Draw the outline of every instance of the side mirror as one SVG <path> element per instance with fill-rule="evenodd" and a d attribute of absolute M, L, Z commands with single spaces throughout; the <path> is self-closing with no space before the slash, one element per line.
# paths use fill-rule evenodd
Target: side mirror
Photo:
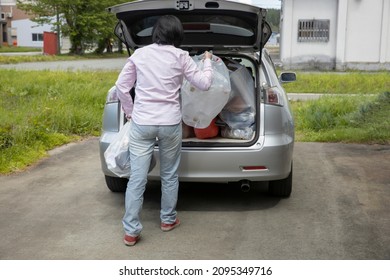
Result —
<path fill-rule="evenodd" d="M 293 82 L 296 81 L 296 74 L 293 72 L 282 72 L 279 78 L 280 82 L 285 83 Z"/>

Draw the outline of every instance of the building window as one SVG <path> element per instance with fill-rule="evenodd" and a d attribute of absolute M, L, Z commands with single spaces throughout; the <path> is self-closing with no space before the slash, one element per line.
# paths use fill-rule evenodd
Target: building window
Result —
<path fill-rule="evenodd" d="M 41 33 L 32 33 L 32 41 L 36 42 L 37 41 L 43 41 L 43 34 Z"/>
<path fill-rule="evenodd" d="M 330 20 L 299 20 L 298 25 L 298 42 L 328 42 L 329 40 L 329 32 Z"/>

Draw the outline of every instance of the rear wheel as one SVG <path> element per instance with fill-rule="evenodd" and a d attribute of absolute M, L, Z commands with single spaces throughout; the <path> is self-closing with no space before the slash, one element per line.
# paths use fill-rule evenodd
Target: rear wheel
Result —
<path fill-rule="evenodd" d="M 128 179 L 126 178 L 122 178 L 107 176 L 105 176 L 105 179 L 107 187 L 113 192 L 125 192 L 127 187 Z"/>
<path fill-rule="evenodd" d="M 284 197 L 289 197 L 292 191 L 292 183 L 293 167 L 291 163 L 291 170 L 289 175 L 287 178 L 280 180 L 270 181 L 269 184 L 269 193 L 272 195 Z"/>

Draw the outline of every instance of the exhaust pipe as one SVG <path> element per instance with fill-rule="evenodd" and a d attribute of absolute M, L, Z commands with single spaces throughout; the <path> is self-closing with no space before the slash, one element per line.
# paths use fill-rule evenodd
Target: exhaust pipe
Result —
<path fill-rule="evenodd" d="M 244 180 L 240 182 L 242 183 L 241 184 L 240 188 L 242 192 L 249 192 L 251 187 L 250 185 L 250 181 L 248 180 Z"/>

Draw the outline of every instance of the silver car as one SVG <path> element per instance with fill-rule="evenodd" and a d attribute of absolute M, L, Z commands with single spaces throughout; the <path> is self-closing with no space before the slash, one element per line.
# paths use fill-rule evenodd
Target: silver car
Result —
<path fill-rule="evenodd" d="M 108 10 L 116 15 L 118 22 L 114 32 L 127 47 L 129 54 L 135 49 L 151 43 L 152 28 L 159 15 L 170 14 L 177 16 L 182 22 L 185 33 L 185 37 L 181 48 L 189 51 L 190 55 L 196 55 L 208 50 L 225 61 L 231 74 L 232 96 L 228 106 L 222 110 L 216 120 L 221 132 L 215 137 L 207 139 L 199 139 L 190 133 L 183 136 L 181 164 L 179 170 L 179 180 L 185 182 L 238 183 L 244 191 L 248 191 L 251 185 L 261 182 L 268 182 L 269 192 L 274 195 L 288 197 L 292 190 L 294 131 L 294 123 L 286 94 L 280 83 L 293 81 L 297 78 L 294 73 L 283 73 L 278 77 L 271 59 L 264 46 L 271 34 L 271 30 L 265 19 L 266 9 L 231 1 L 182 0 L 169 0 L 157 1 L 151 0 L 131 2 L 110 7 Z M 100 140 L 100 153 L 102 169 L 109 189 L 114 192 L 125 191 L 128 179 L 118 177 L 108 170 L 104 157 L 105 150 L 126 121 L 119 101 L 116 96 L 115 86 L 108 93 L 104 110 L 102 134 Z M 160 180 L 158 145 L 156 142 L 154 156 L 155 160 L 148 175 L 148 180 Z M 239 74 L 235 69 L 242 69 Z"/>

